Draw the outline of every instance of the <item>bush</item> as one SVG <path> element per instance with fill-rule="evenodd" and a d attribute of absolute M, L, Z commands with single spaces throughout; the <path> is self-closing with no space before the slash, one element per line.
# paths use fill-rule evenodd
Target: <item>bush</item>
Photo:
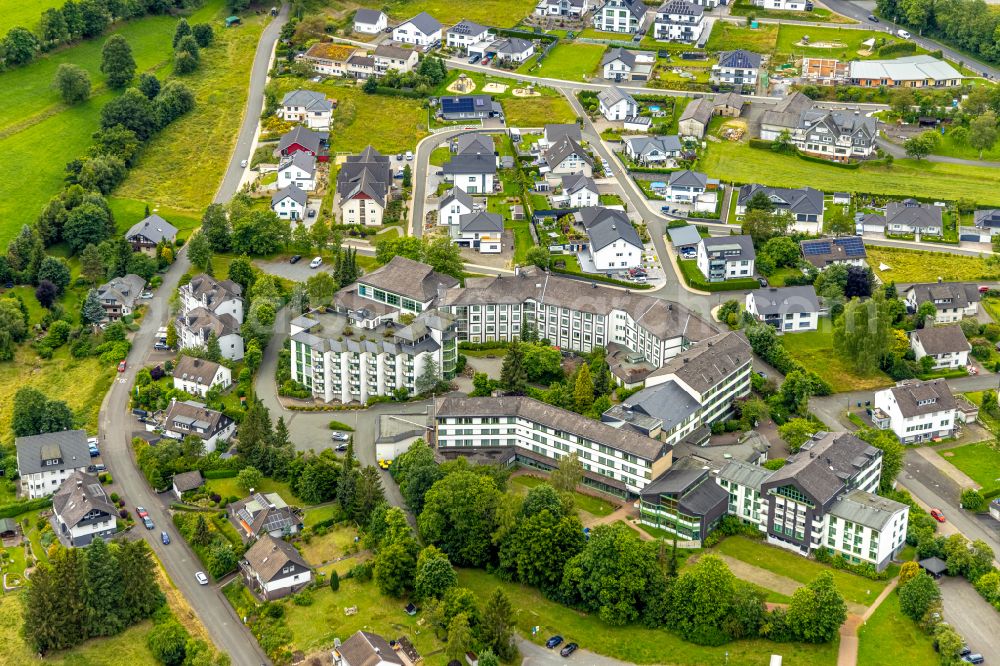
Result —
<path fill-rule="evenodd" d="M 359 582 L 364 583 L 370 581 L 372 577 L 372 565 L 369 561 L 353 566 L 348 572 L 347 577 L 350 578 L 355 579 Z"/>
<path fill-rule="evenodd" d="M 986 510 L 988 503 L 984 496 L 978 489 L 968 488 L 961 492 L 961 507 L 972 512 L 981 512 Z"/>
<path fill-rule="evenodd" d="M 337 430 L 350 432 L 354 430 L 354 428 L 342 422 L 335 420 L 331 420 L 328 425 L 329 430 Z"/>

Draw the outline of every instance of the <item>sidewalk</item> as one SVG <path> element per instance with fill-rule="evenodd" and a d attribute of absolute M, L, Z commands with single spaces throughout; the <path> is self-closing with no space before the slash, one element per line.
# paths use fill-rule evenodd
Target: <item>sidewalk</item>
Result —
<path fill-rule="evenodd" d="M 913 450 L 922 457 L 963 488 L 977 488 L 981 487 L 972 479 L 963 472 L 946 460 L 935 448 L 927 447 L 919 447 Z M 950 446 L 950 443 L 944 446 Z"/>
<path fill-rule="evenodd" d="M 858 629 L 871 617 L 881 604 L 896 587 L 898 582 L 898 577 L 890 582 L 867 610 L 862 615 L 850 614 L 840 630 L 840 642 L 838 655 L 837 666 L 856 666 L 859 646 Z"/>

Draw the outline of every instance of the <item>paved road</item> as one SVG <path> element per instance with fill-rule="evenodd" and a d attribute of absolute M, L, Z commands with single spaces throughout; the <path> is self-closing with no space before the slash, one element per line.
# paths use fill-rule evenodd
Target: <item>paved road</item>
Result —
<path fill-rule="evenodd" d="M 951 157 L 947 156 L 930 154 L 922 158 L 930 162 L 935 162 L 979 167 L 1000 168 L 1000 162 L 994 161 L 985 161 Z M 888 140 L 884 136 L 877 139 L 877 145 L 888 153 L 892 154 L 894 158 L 907 158 L 905 149 L 899 144 L 893 141 Z"/>
<path fill-rule="evenodd" d="M 134 338 L 126 372 L 119 376 L 104 399 L 100 416 L 100 434 L 103 445 L 104 460 L 130 506 L 141 505 L 147 508 L 157 528 L 151 531 L 138 528 L 137 533 L 147 541 L 164 566 L 170 578 L 187 600 L 204 625 L 217 648 L 229 655 L 234 665 L 249 666 L 269 662 L 255 640 L 214 585 L 200 586 L 193 575 L 202 568 L 193 552 L 174 530 L 163 500 L 154 493 L 135 464 L 130 441 L 137 424 L 128 410 L 129 394 L 137 369 L 142 368 L 151 348 L 156 330 L 168 320 L 169 298 L 181 277 L 190 267 L 183 249 L 166 274 L 155 298 L 149 301 L 147 314 Z M 243 170 L 238 163 L 244 158 L 240 147 L 251 144 L 260 118 L 269 60 L 282 26 L 288 18 L 287 3 L 262 33 L 251 72 L 250 91 L 236 150 L 214 201 L 225 202 L 236 192 Z M 163 529 L 175 537 L 170 546 L 164 546 L 158 536 Z"/>
<path fill-rule="evenodd" d="M 988 663 L 994 663 L 1000 656 L 1000 632 L 997 631 L 996 610 L 979 595 L 969 582 L 964 579 L 945 577 L 940 580 L 940 586 L 944 608 L 944 619 L 952 625 L 964 638 L 972 651 L 984 655 Z"/>

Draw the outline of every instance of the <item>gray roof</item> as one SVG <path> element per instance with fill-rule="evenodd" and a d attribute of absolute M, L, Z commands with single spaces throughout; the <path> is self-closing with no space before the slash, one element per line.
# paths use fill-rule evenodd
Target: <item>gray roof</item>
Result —
<path fill-rule="evenodd" d="M 417 55 L 417 51 L 412 49 L 406 49 L 391 43 L 384 43 L 377 46 L 373 54 L 376 59 L 381 58 L 386 58 L 398 60 L 407 61 L 412 57 Z"/>
<path fill-rule="evenodd" d="M 273 531 L 281 531 L 292 526 L 302 525 L 302 520 L 291 509 L 278 493 L 266 493 L 256 492 L 250 496 L 229 505 L 230 513 L 239 520 L 249 535 L 262 536 Z"/>
<path fill-rule="evenodd" d="M 792 129 L 797 128 L 802 114 L 814 107 L 814 101 L 797 90 L 764 112 L 761 117 L 761 125 Z"/>
<path fill-rule="evenodd" d="M 641 21 L 648 9 L 642 0 L 624 0 L 626 7 L 630 12 L 634 16 Z"/>
<path fill-rule="evenodd" d="M 374 24 L 378 22 L 384 14 L 381 11 L 377 10 L 361 8 L 356 11 L 354 18 L 354 23 L 370 24 Z"/>
<path fill-rule="evenodd" d="M 911 334 L 911 341 L 920 343 L 927 354 L 934 355 L 953 352 L 971 351 L 971 347 L 960 325 L 954 324 L 943 326 L 932 326 L 919 330 L 914 330 Z"/>
<path fill-rule="evenodd" d="M 452 276 L 436 272 L 428 265 L 397 254 L 387 265 L 361 277 L 358 282 L 407 297 L 423 303 L 433 300 L 438 294 L 439 287 L 450 289 L 458 285 L 459 281 Z"/>
<path fill-rule="evenodd" d="M 468 19 L 464 19 L 448 30 L 449 33 L 453 33 L 465 35 L 478 35 L 490 29 Z"/>
<path fill-rule="evenodd" d="M 502 233 L 504 228 L 503 219 L 501 215 L 484 211 L 479 211 L 459 216 L 459 231 L 462 233 L 482 233 L 487 232 Z"/>
<path fill-rule="evenodd" d="M 974 225 L 977 227 L 986 227 L 991 228 L 1000 227 L 1000 209 L 985 209 L 974 211 Z"/>
<path fill-rule="evenodd" d="M 205 484 L 200 469 L 176 474 L 173 476 L 172 485 L 180 492 L 185 492 L 200 487 Z"/>
<path fill-rule="evenodd" d="M 643 248 L 642 240 L 626 214 L 622 211 L 595 206 L 581 208 L 578 213 L 590 240 L 592 251 L 597 251 L 617 241 L 622 240 L 638 248 Z"/>
<path fill-rule="evenodd" d="M 87 441 L 87 433 L 83 430 L 69 430 L 15 438 L 19 474 L 23 476 L 44 471 L 83 468 L 90 464 L 89 447 Z M 54 465 L 43 465 L 43 460 L 52 460 L 60 457 L 61 463 Z"/>
<path fill-rule="evenodd" d="M 474 204 L 473 197 L 462 189 L 457 187 L 453 187 L 445 193 L 439 202 L 438 207 L 440 210 L 454 201 L 459 203 L 471 210 Z"/>
<path fill-rule="evenodd" d="M 837 500 L 829 509 L 829 514 L 856 524 L 862 525 L 880 532 L 897 512 L 906 510 L 907 506 L 899 502 L 863 491 L 859 489 L 855 489 Z"/>
<path fill-rule="evenodd" d="M 251 546 L 247 550 L 243 558 L 251 568 L 263 581 L 270 581 L 278 577 L 283 567 L 291 563 L 299 566 L 306 570 L 310 569 L 309 565 L 293 545 L 280 539 L 275 538 L 265 533 Z"/>
<path fill-rule="evenodd" d="M 183 355 L 177 362 L 171 377 L 187 380 L 193 380 L 200 384 L 209 384 L 214 378 L 222 366 L 218 363 L 190 356 Z"/>
<path fill-rule="evenodd" d="M 181 288 L 199 300 L 205 301 L 209 307 L 216 307 L 230 300 L 242 298 L 242 286 L 231 280 L 217 280 L 208 274 L 203 273 L 193 277 L 187 285 Z"/>
<path fill-rule="evenodd" d="M 700 98 L 691 101 L 687 105 L 679 118 L 679 123 L 688 120 L 695 120 L 703 124 L 707 124 L 711 119 L 714 113 L 714 107 L 711 101 L 706 98 Z"/>
<path fill-rule="evenodd" d="M 494 141 L 492 137 L 482 133 L 474 132 L 472 133 L 459 135 L 455 140 L 455 153 L 461 155 L 466 154 L 495 155 L 496 149 Z"/>
<path fill-rule="evenodd" d="M 691 225 L 672 228 L 668 229 L 668 234 L 674 246 L 681 246 L 696 245 L 701 241 L 701 236 L 696 227 Z"/>
<path fill-rule="evenodd" d="M 745 206 L 757 192 L 763 192 L 774 205 L 775 210 L 782 211 L 788 211 L 793 214 L 810 215 L 822 215 L 824 211 L 823 192 L 810 187 L 796 188 L 786 188 L 770 187 L 757 184 L 749 184 L 741 187 L 739 191 L 737 203 L 741 206 Z"/>
<path fill-rule="evenodd" d="M 750 345 L 740 332 L 727 331 L 700 341 L 668 360 L 663 366 L 652 373 L 649 378 L 672 375 L 700 394 L 704 394 L 721 383 L 751 361 L 752 355 Z"/>
<path fill-rule="evenodd" d="M 544 126 L 544 136 L 549 143 L 554 143 L 564 136 L 568 136 L 578 142 L 582 141 L 582 134 L 580 126 L 575 123 L 569 123 L 567 124 L 548 124 Z"/>
<path fill-rule="evenodd" d="M 441 29 L 441 23 L 426 12 L 422 12 L 403 23 L 409 23 L 425 35 L 429 35 Z"/>
<path fill-rule="evenodd" d="M 283 159 L 279 165 L 278 170 L 282 171 L 290 166 L 294 166 L 313 175 L 315 174 L 317 160 L 315 156 L 299 151 L 290 157 Z"/>
<path fill-rule="evenodd" d="M 926 381 L 914 380 L 906 380 L 889 389 L 904 418 L 911 418 L 917 416 L 955 409 L 957 403 L 950 389 L 943 378 Z"/>
<path fill-rule="evenodd" d="M 746 103 L 745 99 L 741 94 L 733 92 L 729 92 L 716 95 L 712 100 L 714 107 L 730 106 L 741 110 Z"/>
<path fill-rule="evenodd" d="M 347 64 L 359 67 L 375 68 L 375 61 L 374 57 L 366 55 L 353 55 L 347 59 Z"/>
<path fill-rule="evenodd" d="M 612 85 L 602 89 L 598 96 L 600 103 L 607 107 L 611 107 L 623 100 L 627 100 L 634 105 L 636 103 L 633 97 L 616 86 Z"/>
<path fill-rule="evenodd" d="M 162 240 L 169 242 L 173 242 L 177 236 L 178 229 L 158 215 L 152 214 L 132 226 L 125 235 L 125 239 L 130 239 L 137 235 L 141 235 L 153 243 L 158 243 Z"/>
<path fill-rule="evenodd" d="M 273 207 L 287 197 L 304 207 L 307 203 L 308 198 L 308 194 L 295 183 L 290 183 L 289 185 L 274 193 L 271 198 L 271 206 Z"/>
<path fill-rule="evenodd" d="M 193 435 L 202 439 L 210 439 L 232 423 L 232 419 L 221 412 L 207 408 L 204 404 L 193 401 L 183 401 L 177 400 L 171 404 L 167 411 L 164 423 L 165 429 L 181 433 L 185 435 Z M 175 430 L 176 424 L 182 424 L 189 427 L 183 429 Z"/>
<path fill-rule="evenodd" d="M 948 568 L 947 562 L 935 556 L 918 561 L 918 565 L 922 568 L 934 574 L 940 574 L 946 572 Z"/>
<path fill-rule="evenodd" d="M 758 465 L 735 460 L 730 462 L 718 472 L 718 478 L 737 484 L 744 487 L 753 489 L 759 492 L 762 484 L 773 476 L 774 472 Z"/>
<path fill-rule="evenodd" d="M 391 187 L 392 177 L 389 157 L 383 155 L 369 145 L 357 155 L 348 156 L 347 160 L 342 164 L 338 173 L 336 187 L 339 199 L 342 202 L 363 193 L 373 199 L 381 206 L 385 206 Z"/>
<path fill-rule="evenodd" d="M 758 289 L 751 292 L 758 313 L 762 315 L 782 315 L 792 313 L 814 313 L 819 311 L 819 304 L 815 288 L 811 285 L 802 285 L 804 286 L 772 287 Z"/>
<path fill-rule="evenodd" d="M 376 634 L 363 631 L 358 631 L 342 643 L 337 650 L 341 655 L 346 663 L 352 666 L 377 666 L 384 663 L 403 664 L 399 657 L 385 639 Z"/>
<path fill-rule="evenodd" d="M 677 383 L 670 381 L 665 383 L 645 388 L 630 396 L 620 404 L 614 405 L 605 412 L 606 420 L 614 419 L 628 424 L 635 423 L 648 430 L 652 429 L 658 422 L 664 431 L 668 431 L 677 424 L 683 421 L 700 409 L 700 403 Z"/>
<path fill-rule="evenodd" d="M 804 259 L 820 269 L 837 262 L 851 261 L 858 259 L 863 260 L 867 255 L 863 242 L 856 235 L 847 237 L 828 239 L 830 238 L 810 239 L 800 241 L 800 246 Z"/>
<path fill-rule="evenodd" d="M 661 16 L 673 15 L 702 16 L 704 12 L 704 7 L 688 0 L 669 0 L 660 7 L 657 12 L 657 18 L 659 21 Z"/>
<path fill-rule="evenodd" d="M 99 298 L 103 300 L 112 300 L 124 306 L 132 307 L 139 297 L 146 283 L 145 279 L 135 274 L 128 274 L 124 276 L 116 277 L 97 288 Z"/>
<path fill-rule="evenodd" d="M 699 516 L 704 516 L 721 505 L 724 507 L 728 506 L 729 492 L 710 479 L 706 478 L 699 483 L 694 489 L 681 498 L 679 507 L 684 514 Z M 722 513 L 726 513 L 723 507 Z"/>
<path fill-rule="evenodd" d="M 204 307 L 199 306 L 178 317 L 178 323 L 200 337 L 203 341 L 207 341 L 213 331 L 219 339 L 224 335 L 240 333 L 240 322 L 229 313 L 218 314 Z"/>
<path fill-rule="evenodd" d="M 860 137 L 872 142 L 876 136 L 877 126 L 877 119 L 869 116 L 829 111 L 817 109 L 803 112 L 800 118 L 800 126 L 808 131 L 821 125 L 828 129 L 833 136 L 849 135 L 854 140 Z"/>
<path fill-rule="evenodd" d="M 494 41 L 489 48 L 494 51 L 499 55 L 507 55 L 512 56 L 521 54 L 525 51 L 534 47 L 531 41 L 515 37 L 510 38 L 504 38 Z"/>
<path fill-rule="evenodd" d="M 580 159 L 589 165 L 593 165 L 593 159 L 582 147 L 578 142 L 569 136 L 564 135 L 544 152 L 542 156 L 546 163 L 551 168 L 555 168 L 570 156 L 575 154 Z"/>
<path fill-rule="evenodd" d="M 449 396 L 438 399 L 435 412 L 438 418 L 467 416 L 471 417 L 516 416 L 596 442 L 637 456 L 653 462 L 664 455 L 670 448 L 664 443 L 634 431 L 617 429 L 598 421 L 525 396 L 487 397 L 463 397 Z"/>
<path fill-rule="evenodd" d="M 596 194 L 599 192 L 596 184 L 593 179 L 582 174 L 563 175 L 561 183 L 564 194 L 570 195 L 582 190 L 586 189 Z"/>
<path fill-rule="evenodd" d="M 922 204 L 912 199 L 908 199 L 901 202 L 891 202 L 886 205 L 886 224 L 899 224 L 917 228 L 942 227 L 942 208 L 931 204 Z"/>
<path fill-rule="evenodd" d="M 847 482 L 872 460 L 881 455 L 880 451 L 852 434 L 840 432 L 825 432 L 817 434 L 803 445 L 799 452 L 788 458 L 785 466 L 775 472 L 767 482 L 769 487 L 775 487 L 794 482 L 811 496 L 821 505 L 825 505 L 844 489 Z"/>
<path fill-rule="evenodd" d="M 109 500 L 98 478 L 80 471 L 76 471 L 67 478 L 53 495 L 52 499 L 54 511 L 65 524 L 71 527 L 78 525 L 90 511 L 97 510 L 108 516 L 117 517 L 117 509 Z"/>
<path fill-rule="evenodd" d="M 727 259 L 732 260 L 752 260 L 756 257 L 751 237 L 747 235 L 736 235 L 732 236 L 708 237 L 701 239 L 701 243 L 705 246 L 706 251 L 734 250 L 738 251 L 731 255 L 727 255 Z"/>
<path fill-rule="evenodd" d="M 284 150 L 294 144 L 298 144 L 307 149 L 315 153 L 319 152 L 323 142 L 327 140 L 329 136 L 329 132 L 322 132 L 314 131 L 302 125 L 297 125 L 290 130 L 282 135 L 279 141 L 279 150 Z"/>
<path fill-rule="evenodd" d="M 918 307 L 925 302 L 944 304 L 954 308 L 967 308 L 970 304 L 980 302 L 981 296 L 977 284 L 952 282 L 940 282 L 936 283 L 925 283 L 913 284 L 904 291 L 908 295 L 912 292 Z"/>
<path fill-rule="evenodd" d="M 636 54 L 620 47 L 616 47 L 608 50 L 603 57 L 601 63 L 602 67 L 616 60 L 620 60 L 631 69 L 635 66 L 636 58 Z"/>
<path fill-rule="evenodd" d="M 673 186 L 680 186 L 692 188 L 699 188 L 703 189 L 707 186 L 708 178 L 706 174 L 686 169 L 682 169 L 671 173 L 668 178 L 668 185 Z"/>
<path fill-rule="evenodd" d="M 644 487 L 641 493 L 642 497 L 653 497 L 662 494 L 678 495 L 685 491 L 705 475 L 705 471 L 697 469 L 675 469 L 671 468 Z"/>
<path fill-rule="evenodd" d="M 665 154 L 678 153 L 683 149 L 678 135 L 666 135 L 664 136 L 631 136 L 623 137 L 623 141 L 629 146 L 633 154 L 643 157 L 653 152 L 657 151 Z"/>
<path fill-rule="evenodd" d="M 761 57 L 759 54 L 740 49 L 730 51 L 720 52 L 718 66 L 722 68 L 756 69 L 760 67 L 761 63 Z"/>
<path fill-rule="evenodd" d="M 443 172 L 447 175 L 474 174 L 495 174 L 497 171 L 496 161 L 493 155 L 483 155 L 471 154 L 461 154 L 453 156 L 449 162 L 444 165 Z"/>
<path fill-rule="evenodd" d="M 282 99 L 281 106 L 301 106 L 310 111 L 318 112 L 332 111 L 332 103 L 323 93 L 302 89 L 287 92 Z"/>

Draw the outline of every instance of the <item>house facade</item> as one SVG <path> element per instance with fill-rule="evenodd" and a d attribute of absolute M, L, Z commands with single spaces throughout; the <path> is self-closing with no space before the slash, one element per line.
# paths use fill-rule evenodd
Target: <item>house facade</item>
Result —
<path fill-rule="evenodd" d="M 269 536 L 277 539 L 301 532 L 304 524 L 302 518 L 283 499 L 278 493 L 259 493 L 251 489 L 249 497 L 230 503 L 228 507 L 230 518 L 244 534 L 247 539 L 263 539 Z"/>
<path fill-rule="evenodd" d="M 927 441 L 938 438 L 950 437 L 955 433 L 958 418 L 956 408 L 957 403 L 949 388 L 942 378 L 928 381 L 906 380 L 898 383 L 893 387 L 875 392 L 873 422 L 877 428 L 892 430 L 903 444 L 907 444 Z"/>
<path fill-rule="evenodd" d="M 495 192 L 497 168 L 496 159 L 493 155 L 460 154 L 454 156 L 442 169 L 445 181 L 470 194 L 489 194 Z"/>
<path fill-rule="evenodd" d="M 960 322 L 964 317 L 977 317 L 981 295 L 978 285 L 970 283 L 955 283 L 943 282 L 914 284 L 904 290 L 904 300 L 909 310 L 915 312 L 925 303 L 932 303 L 935 308 L 935 324 L 942 324 Z"/>
<path fill-rule="evenodd" d="M 70 430 L 16 438 L 15 443 L 21 494 L 30 499 L 45 497 L 54 494 L 66 480 L 77 472 L 84 473 L 90 462 L 89 449 L 86 432 L 82 430 Z"/>
<path fill-rule="evenodd" d="M 910 345 L 918 362 L 926 356 L 930 356 L 934 361 L 934 369 L 957 368 L 963 368 L 967 365 L 971 346 L 959 324 L 938 326 L 926 326 L 922 329 L 914 330 L 910 335 Z"/>
<path fill-rule="evenodd" d="M 412 71 L 419 61 L 417 50 L 402 48 L 392 44 L 385 43 L 378 46 L 373 53 L 375 74 L 381 76 L 389 70 L 394 70 L 402 74 Z"/>
<path fill-rule="evenodd" d="M 876 140 L 879 134 L 876 118 L 863 115 L 824 111 L 810 111 L 803 114 L 799 126 L 792 133 L 792 141 L 802 153 L 839 162 L 846 162 L 852 159 L 872 158 L 876 150 Z"/>
<path fill-rule="evenodd" d="M 462 189 L 457 187 L 448 190 L 440 200 L 438 204 L 438 224 L 451 227 L 459 224 L 460 218 L 473 212 L 475 205 L 472 197 Z"/>
<path fill-rule="evenodd" d="M 702 238 L 697 247 L 697 266 L 704 276 L 711 282 L 716 282 L 732 279 L 753 277 L 754 271 L 755 253 L 752 242 L 749 236 L 730 236 L 727 237 Z"/>
<path fill-rule="evenodd" d="M 817 330 L 818 326 L 820 308 L 815 288 L 811 285 L 778 288 L 772 287 L 750 291 L 745 298 L 746 311 L 758 320 L 774 327 L 781 333 L 790 333 Z"/>
<path fill-rule="evenodd" d="M 488 27 L 479 24 L 475 22 L 464 19 L 447 31 L 446 36 L 446 45 L 451 48 L 457 48 L 464 52 L 471 46 L 483 42 L 492 40 L 492 36 Z"/>
<path fill-rule="evenodd" d="M 313 131 L 301 125 L 297 125 L 282 135 L 279 141 L 279 152 L 284 157 L 293 155 L 297 152 L 304 152 L 314 157 L 321 162 L 328 161 L 329 156 L 325 150 L 328 146 L 329 132 Z"/>
<path fill-rule="evenodd" d="M 332 119 L 333 104 L 323 94 L 303 89 L 299 89 L 285 94 L 278 110 L 279 117 L 290 122 L 300 123 L 311 129 L 328 130 Z"/>
<path fill-rule="evenodd" d="M 243 359 L 244 347 L 241 331 L 244 316 L 243 309 L 242 287 L 229 279 L 220 281 L 205 274 L 200 274 L 191 279 L 189 283 L 179 287 L 180 313 L 174 321 L 180 347 L 200 347 L 205 345 L 213 333 L 218 341 L 223 357 L 232 360 Z"/>
<path fill-rule="evenodd" d="M 284 188 L 277 191 L 272 195 L 270 207 L 277 214 L 279 218 L 292 221 L 304 219 L 306 214 L 308 199 L 307 193 L 296 184 L 293 183 Z"/>
<path fill-rule="evenodd" d="M 131 244 L 134 251 L 142 252 L 150 256 L 155 256 L 157 248 L 161 243 L 172 245 L 176 240 L 178 229 L 158 215 L 153 214 L 133 225 L 126 233 L 125 238 Z"/>
<path fill-rule="evenodd" d="M 714 114 L 714 107 L 707 97 L 693 100 L 687 104 L 678 121 L 678 131 L 681 136 L 699 138 L 703 137 L 710 121 Z"/>
<path fill-rule="evenodd" d="M 941 236 L 943 232 L 943 216 L 941 207 L 930 204 L 923 204 L 911 197 L 900 202 L 890 202 L 886 205 L 885 220 L 885 228 L 887 233 Z"/>
<path fill-rule="evenodd" d="M 502 239 L 504 228 L 503 219 L 501 215 L 484 211 L 477 211 L 460 216 L 458 224 L 450 228 L 453 242 L 460 246 L 477 250 L 484 254 L 493 254 L 502 252 Z"/>
<path fill-rule="evenodd" d="M 800 231 L 816 233 L 822 230 L 824 210 L 824 192 L 808 187 L 794 189 L 769 187 L 756 184 L 743 185 L 739 190 L 735 212 L 738 217 L 745 215 L 748 206 L 756 194 L 762 193 L 767 197 L 775 211 L 788 213 L 795 229 Z"/>
<path fill-rule="evenodd" d="M 577 214 L 589 238 L 588 252 L 596 270 L 604 272 L 627 270 L 642 265 L 643 244 L 638 233 L 626 214 L 622 211 L 596 206 L 581 209 Z"/>
<path fill-rule="evenodd" d="M 593 159 L 578 142 L 568 136 L 564 136 L 542 153 L 542 159 L 548 168 L 548 173 L 556 176 L 577 175 L 589 178 L 593 176 Z"/>
<path fill-rule="evenodd" d="M 247 587 L 259 597 L 268 601 L 281 598 L 304 589 L 312 580 L 312 569 L 294 546 L 286 541 L 265 534 L 249 547 L 240 562 L 240 569 Z"/>
<path fill-rule="evenodd" d="M 671 202 L 691 206 L 693 210 L 703 212 L 712 212 L 717 208 L 720 185 L 718 179 L 710 179 L 703 173 L 685 169 L 672 172 L 669 176 L 667 182 L 667 187 L 664 193 L 664 200 Z"/>
<path fill-rule="evenodd" d="M 442 36 L 442 27 L 440 23 L 426 12 L 422 12 L 394 28 L 392 34 L 393 41 L 423 47 L 428 47 L 435 43 L 440 43 Z"/>
<path fill-rule="evenodd" d="M 295 154 L 282 160 L 279 165 L 277 173 L 277 186 L 279 190 L 292 186 L 297 187 L 304 191 L 311 191 L 316 189 L 316 158 L 303 152 L 296 152 Z"/>
<path fill-rule="evenodd" d="M 164 416 L 163 428 L 165 436 L 180 440 L 192 435 L 202 440 L 206 454 L 214 451 L 220 442 L 227 442 L 236 431 L 236 424 L 234 420 L 221 412 L 207 408 L 203 403 L 192 401 L 181 401 L 174 399 Z"/>
<path fill-rule="evenodd" d="M 105 316 L 108 321 L 117 321 L 123 317 L 132 315 L 134 312 L 146 283 L 145 279 L 135 274 L 128 274 L 121 277 L 117 277 L 98 287 L 97 292 L 98 298 L 105 312 Z"/>
<path fill-rule="evenodd" d="M 607 0 L 602 4 L 596 7 L 593 12 L 593 25 L 597 31 L 635 34 L 643 27 L 648 9 L 642 0 Z"/>
<path fill-rule="evenodd" d="M 217 387 L 221 390 L 228 389 L 232 384 L 232 371 L 227 367 L 221 364 L 191 356 L 182 355 L 177 362 L 172 373 L 174 388 L 195 396 L 203 397 L 213 387 Z"/>
<path fill-rule="evenodd" d="M 659 41 L 674 41 L 692 44 L 700 41 L 704 28 L 704 7 L 690 0 L 668 0 L 657 11 L 653 27 L 655 39 Z"/>
<path fill-rule="evenodd" d="M 828 239 L 812 239 L 800 241 L 800 249 L 805 260 L 821 271 L 832 265 L 863 266 L 867 265 L 867 255 L 862 238 L 854 236 Z"/>
<path fill-rule="evenodd" d="M 56 532 L 62 542 L 72 547 L 83 547 L 89 545 L 97 537 L 107 540 L 114 535 L 117 530 L 118 510 L 109 500 L 98 478 L 80 471 L 76 471 L 66 479 L 52 497 L 53 518 L 52 522 Z"/>
<path fill-rule="evenodd" d="M 849 65 L 849 74 L 850 84 L 862 87 L 870 87 L 945 88 L 956 87 L 962 85 L 964 76 L 949 63 L 926 54 L 902 57 L 892 60 L 864 60 L 852 61 Z"/>
<path fill-rule="evenodd" d="M 756 85 L 761 64 L 761 58 L 760 54 L 738 49 L 731 51 L 720 52 L 718 62 L 712 68 L 711 80 L 716 83 L 738 86 L 746 85 L 751 87 Z"/>
<path fill-rule="evenodd" d="M 678 136 L 674 135 L 665 136 L 630 136 L 622 137 L 626 155 L 640 165 L 647 165 L 660 166 L 666 164 L 673 164 L 682 154 L 682 145 Z"/>
<path fill-rule="evenodd" d="M 337 191 L 342 220 L 346 224 L 363 224 L 367 226 L 377 226 L 383 223 L 385 210 L 392 193 L 392 176 L 389 156 L 383 155 L 369 145 L 358 155 L 348 156 L 338 172 L 337 181 Z"/>
<path fill-rule="evenodd" d="M 366 9 L 363 8 L 356 11 L 353 22 L 353 28 L 354 32 L 365 34 L 378 34 L 383 32 L 386 28 L 388 19 L 386 14 L 380 10 Z"/>
<path fill-rule="evenodd" d="M 534 14 L 538 16 L 559 16 L 579 18 L 583 16 L 589 9 L 589 4 L 588 0 L 539 0 L 534 10 Z"/>
<path fill-rule="evenodd" d="M 603 89 L 598 95 L 599 108 L 602 115 L 609 121 L 623 121 L 627 118 L 638 115 L 639 111 L 638 105 L 632 96 L 626 93 L 616 86 L 611 86 Z"/>
<path fill-rule="evenodd" d="M 565 199 L 565 206 L 573 208 L 579 208 L 595 206 L 599 205 L 599 192 L 596 184 L 593 179 L 582 174 L 562 176 L 562 195 Z"/>

